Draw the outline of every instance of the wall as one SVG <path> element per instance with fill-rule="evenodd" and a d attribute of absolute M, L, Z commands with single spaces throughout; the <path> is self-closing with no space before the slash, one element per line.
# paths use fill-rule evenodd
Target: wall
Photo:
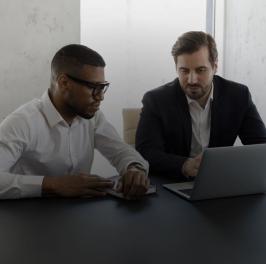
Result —
<path fill-rule="evenodd" d="M 98 51 L 103 56 L 107 63 L 106 72 L 106 79 L 112 83 L 103 103 L 102 108 L 108 120 L 112 122 L 122 136 L 122 108 L 129 107 L 141 107 L 141 100 L 145 91 L 152 89 L 172 80 L 176 77 L 174 62 L 171 56 L 171 48 L 178 36 L 183 33 L 190 30 L 205 30 L 206 20 L 206 0 L 143 0 L 139 1 L 135 0 L 111 0 L 107 1 L 103 0 L 81 0 L 81 43 L 82 43 Z M 101 156 L 97 155 L 93 168 L 95 172 L 101 175 L 109 175 L 115 172 Z"/>
<path fill-rule="evenodd" d="M 80 6 L 79 1 L 67 0 L 47 0 L 43 1 L 39 0 L 0 0 L 0 30 L 1 34 L 0 65 L 0 120 L 20 105 L 30 100 L 35 97 L 39 97 L 49 86 L 50 72 L 50 64 L 52 57 L 56 51 L 64 45 L 71 43 L 80 43 Z"/>
<path fill-rule="evenodd" d="M 266 15 L 266 2 L 263 0 L 247 0 L 243 1 L 239 0 L 227 0 L 225 3 L 225 31 L 224 54 L 224 76 L 229 79 L 246 84 L 250 89 L 253 99 L 265 123 L 266 121 L 266 76 L 265 72 L 266 66 Z"/>
<path fill-rule="evenodd" d="M 107 63 L 106 72 L 106 77 L 112 84 L 105 100 L 102 108 L 108 118 L 122 136 L 122 121 L 121 110 L 125 107 L 141 107 L 141 99 L 145 91 L 149 90 L 173 79 L 176 75 L 173 61 L 170 53 L 172 45 L 178 36 L 187 30 L 204 30 L 206 22 L 206 0 L 191 0 L 185 1 L 179 0 L 144 0 L 140 1 L 130 0 L 81 0 L 81 12 L 79 1 L 71 0 L 45 0 L 0 0 L 0 30 L 1 34 L 0 65 L 0 120 L 20 105 L 35 97 L 39 97 L 49 87 L 50 69 L 50 62 L 55 52 L 64 45 L 71 43 L 79 43 L 81 26 L 81 42 L 99 51 L 104 57 Z M 101 175 L 108 175 L 116 173 L 101 156 L 96 154 L 93 170 Z"/>

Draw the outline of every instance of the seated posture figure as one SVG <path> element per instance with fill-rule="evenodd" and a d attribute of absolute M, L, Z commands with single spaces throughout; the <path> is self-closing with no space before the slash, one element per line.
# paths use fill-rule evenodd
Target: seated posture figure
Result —
<path fill-rule="evenodd" d="M 95 175 L 91 175 L 91 169 L 95 148 L 101 152 L 119 172 L 121 176 L 120 190 L 127 196 L 139 196 L 145 193 L 149 184 L 147 176 L 148 170 L 148 164 L 139 153 L 122 141 L 113 126 L 107 121 L 99 108 L 109 84 L 105 79 L 104 71 L 105 63 L 103 59 L 97 52 L 83 45 L 71 44 L 60 49 L 55 55 L 51 64 L 51 86 L 40 99 L 36 99 L 23 105 L 7 117 L 0 125 L 0 198 L 13 198 L 34 197 L 50 195 L 69 197 L 82 197 L 101 196 L 105 195 L 105 189 L 112 187 L 112 182 Z"/>
<path fill-rule="evenodd" d="M 203 149 L 207 147 L 216 147 L 233 145 L 238 135 L 243 144 L 266 143 L 266 131 L 265 126 L 252 100 L 248 88 L 244 85 L 224 79 L 216 75 L 218 54 L 215 41 L 210 35 L 203 32 L 192 31 L 185 33 L 178 38 L 172 49 L 172 53 L 175 63 L 178 78 L 160 87 L 147 92 L 142 99 L 143 107 L 136 135 L 136 148 L 149 163 L 151 172 L 164 175 L 171 175 L 177 177 L 181 180 L 196 176 L 201 160 Z"/>

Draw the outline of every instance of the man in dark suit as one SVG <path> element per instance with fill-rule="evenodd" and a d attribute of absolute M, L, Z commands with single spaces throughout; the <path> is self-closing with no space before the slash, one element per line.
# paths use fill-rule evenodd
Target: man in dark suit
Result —
<path fill-rule="evenodd" d="M 218 55 L 214 39 L 208 33 L 191 31 L 181 35 L 172 48 L 172 54 L 175 61 L 178 78 L 173 81 L 146 93 L 143 98 L 143 106 L 141 116 L 136 135 L 136 148 L 150 164 L 151 173 L 176 176 L 181 180 L 197 176 L 203 149 L 207 147 L 216 147 L 233 145 L 238 135 L 243 144 L 249 144 L 266 143 L 266 131 L 265 126 L 251 98 L 250 92 L 246 86 L 225 79 L 215 75 L 217 68 L 217 59 Z"/>

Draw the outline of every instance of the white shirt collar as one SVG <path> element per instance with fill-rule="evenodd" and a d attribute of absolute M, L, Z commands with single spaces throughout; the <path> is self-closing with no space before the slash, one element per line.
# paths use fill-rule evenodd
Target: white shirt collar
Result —
<path fill-rule="evenodd" d="M 53 104 L 51 100 L 49 95 L 48 90 L 42 95 L 41 99 L 42 105 L 42 110 L 50 127 L 52 127 L 60 123 L 66 125 L 64 126 L 69 126 L 69 124 L 68 124 L 57 110 Z M 78 122 L 86 122 L 86 120 L 79 116 L 77 116 L 73 121 L 71 126 L 75 126 Z"/>
<path fill-rule="evenodd" d="M 47 90 L 42 96 L 41 98 L 42 106 L 42 110 L 50 127 L 52 127 L 61 122 L 65 122 L 65 121 L 53 104 L 50 98 Z"/>

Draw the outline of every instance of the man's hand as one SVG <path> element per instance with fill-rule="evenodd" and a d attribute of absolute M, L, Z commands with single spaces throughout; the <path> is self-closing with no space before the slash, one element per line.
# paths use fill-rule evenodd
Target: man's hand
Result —
<path fill-rule="evenodd" d="M 68 175 L 57 177 L 51 177 L 45 176 L 43 180 L 42 187 L 42 191 L 44 196 L 55 195 L 65 197 L 89 197 L 102 196 L 106 195 L 104 189 L 113 187 L 113 182 L 95 175 L 81 174 L 75 175 Z"/>
<path fill-rule="evenodd" d="M 193 177 L 197 176 L 200 165 L 202 158 L 202 154 L 199 154 L 199 155 L 193 158 L 188 158 L 184 163 L 182 168 L 182 172 L 185 177 Z"/>
<path fill-rule="evenodd" d="M 120 181 L 118 185 L 117 191 L 123 193 L 125 197 L 134 198 L 140 197 L 146 193 L 149 187 L 150 183 L 150 182 L 144 171 L 133 168 L 129 168 L 123 176 L 122 176 Z"/>

